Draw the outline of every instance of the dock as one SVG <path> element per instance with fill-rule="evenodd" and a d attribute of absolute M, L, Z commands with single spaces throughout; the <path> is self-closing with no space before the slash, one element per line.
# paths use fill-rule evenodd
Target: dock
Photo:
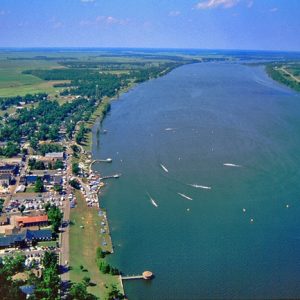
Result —
<path fill-rule="evenodd" d="M 131 280 L 144 279 L 142 275 L 134 275 L 130 276 L 122 276 L 122 280 Z"/>
<path fill-rule="evenodd" d="M 121 279 L 124 280 L 137 280 L 141 279 L 148 280 L 152 279 L 154 276 L 152 272 L 148 271 L 145 271 L 141 274 L 143 275 L 135 275 L 121 276 Z"/>
<path fill-rule="evenodd" d="M 89 166 L 90 173 L 92 170 L 92 168 L 93 164 L 98 162 L 100 163 L 104 162 L 105 163 L 110 163 L 112 162 L 112 158 L 109 158 L 105 159 L 96 159 L 91 162 Z"/>
<path fill-rule="evenodd" d="M 120 177 L 122 175 L 120 174 L 113 174 L 115 175 L 110 175 L 101 177 L 100 180 L 110 179 L 114 179 L 112 178 L 116 179 Z"/>

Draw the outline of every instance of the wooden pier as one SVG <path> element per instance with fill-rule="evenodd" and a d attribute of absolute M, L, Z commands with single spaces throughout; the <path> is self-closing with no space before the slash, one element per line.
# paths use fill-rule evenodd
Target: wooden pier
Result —
<path fill-rule="evenodd" d="M 130 276 L 122 276 L 122 280 L 131 280 L 144 279 L 143 275 L 134 275 Z"/>
<path fill-rule="evenodd" d="M 136 280 L 140 279 L 149 280 L 153 278 L 154 276 L 152 272 L 148 271 L 145 271 L 141 274 L 143 275 L 137 275 L 125 276 L 121 276 L 121 279 L 124 280 Z"/>
<path fill-rule="evenodd" d="M 114 179 L 112 178 L 116 179 L 120 177 L 122 175 L 120 174 L 114 174 L 116 175 L 112 175 L 101 177 L 100 180 L 110 179 Z"/>

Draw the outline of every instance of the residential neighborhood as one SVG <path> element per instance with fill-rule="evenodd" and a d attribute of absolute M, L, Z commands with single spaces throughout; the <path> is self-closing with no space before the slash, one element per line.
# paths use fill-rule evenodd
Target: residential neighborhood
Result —
<path fill-rule="evenodd" d="M 67 145 L 62 152 L 47 152 L 44 156 L 31 154 L 26 151 L 21 155 L 14 157 L 1 159 L 0 170 L 0 258 L 13 257 L 20 254 L 26 256 L 26 266 L 33 272 L 42 272 L 42 259 L 47 252 L 52 252 L 56 255 L 61 275 L 62 282 L 69 282 L 68 272 L 69 264 L 69 237 L 70 209 L 75 208 L 77 204 L 74 190 L 79 190 L 85 201 L 87 206 L 99 208 L 98 199 L 99 188 L 104 185 L 99 175 L 89 170 L 91 162 L 87 153 L 83 153 L 87 159 L 85 163 L 81 162 L 75 163 L 71 160 L 74 153 L 71 149 L 71 145 Z M 107 234 L 106 223 L 102 222 L 101 234 Z M 105 213 L 100 211 L 98 215 L 106 218 Z M 106 247 L 108 242 L 104 241 L 102 247 Z M 61 294 L 65 293 L 62 288 Z"/>

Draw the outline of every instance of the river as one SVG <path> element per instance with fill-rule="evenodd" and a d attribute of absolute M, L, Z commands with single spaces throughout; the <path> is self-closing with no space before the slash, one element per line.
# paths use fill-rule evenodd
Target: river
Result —
<path fill-rule="evenodd" d="M 111 111 L 103 123 L 102 128 L 107 130 L 106 135 L 98 132 L 99 123 L 93 127 L 93 158 L 113 157 L 113 164 L 96 164 L 95 169 L 106 175 L 122 173 L 121 179 L 109 181 L 101 197 L 101 206 L 107 208 L 115 251 L 109 261 L 128 275 L 139 274 L 146 270 L 154 271 L 155 279 L 151 281 L 133 281 L 125 283 L 125 289 L 129 299 L 149 299 L 266 298 L 288 298 L 300 296 L 300 191 L 299 187 L 300 169 L 300 95 L 269 79 L 262 66 L 254 67 L 233 63 L 203 63 L 183 66 L 160 78 L 143 83 L 113 102 Z M 155 200 L 157 208 L 150 198 Z"/>

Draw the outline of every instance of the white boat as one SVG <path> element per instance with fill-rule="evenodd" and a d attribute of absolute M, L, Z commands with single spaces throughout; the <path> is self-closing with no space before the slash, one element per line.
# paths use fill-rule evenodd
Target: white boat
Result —
<path fill-rule="evenodd" d="M 154 201 L 155 200 L 151 198 L 151 203 L 156 207 L 158 207 L 158 204 Z"/>
<path fill-rule="evenodd" d="M 206 189 L 210 190 L 211 188 L 212 187 L 206 186 L 195 184 L 188 184 L 191 186 L 197 188 Z"/>
<path fill-rule="evenodd" d="M 147 193 L 150 200 L 153 205 L 153 206 L 158 207 L 158 205 L 155 201 L 150 195 L 151 194 Z"/>
<path fill-rule="evenodd" d="M 178 192 L 177 194 L 184 198 L 188 200 L 194 200 L 192 198 L 182 193 L 180 193 Z"/>
<path fill-rule="evenodd" d="M 241 167 L 241 166 L 236 164 L 230 163 L 225 163 L 222 165 L 229 167 Z"/>
<path fill-rule="evenodd" d="M 162 164 L 160 164 L 161 168 L 166 172 L 169 172 L 167 168 Z"/>

